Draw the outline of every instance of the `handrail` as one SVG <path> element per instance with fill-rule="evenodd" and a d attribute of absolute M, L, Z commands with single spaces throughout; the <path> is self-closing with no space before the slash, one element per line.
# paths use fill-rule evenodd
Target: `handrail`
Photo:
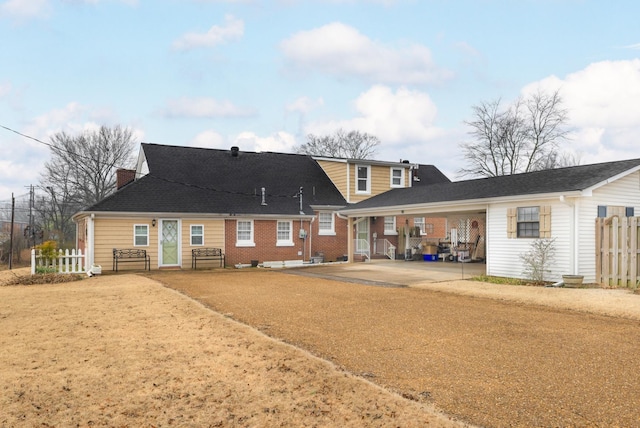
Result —
<path fill-rule="evenodd" d="M 368 240 L 362 239 L 354 239 L 354 254 L 364 255 L 369 261 L 371 258 L 370 252 L 370 248 Z"/>
<path fill-rule="evenodd" d="M 391 242 L 386 239 L 383 239 L 383 254 L 387 256 L 390 260 L 395 260 L 396 254 L 396 248 Z"/>

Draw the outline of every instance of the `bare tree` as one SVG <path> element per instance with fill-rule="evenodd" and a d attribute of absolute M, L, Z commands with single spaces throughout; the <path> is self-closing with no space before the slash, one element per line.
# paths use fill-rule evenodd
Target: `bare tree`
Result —
<path fill-rule="evenodd" d="M 358 131 L 346 132 L 340 128 L 334 135 L 318 136 L 310 133 L 307 137 L 307 142 L 295 148 L 295 152 L 311 155 L 355 159 L 367 159 L 373 157 L 380 142 L 378 138 L 372 135 Z"/>
<path fill-rule="evenodd" d="M 103 126 L 98 129 L 77 135 L 71 135 L 61 131 L 52 137 L 50 146 L 52 154 L 51 160 L 45 164 L 45 170 L 41 177 L 40 188 L 45 191 L 45 197 L 39 211 L 42 217 L 43 229 L 50 231 L 53 238 L 61 244 L 72 241 L 75 231 L 71 219 L 73 214 L 84 207 L 97 203 L 115 190 L 116 170 L 121 167 L 125 168 L 131 165 L 135 142 L 131 129 L 118 126 L 111 128 Z"/>
<path fill-rule="evenodd" d="M 463 175 L 491 177 L 545 169 L 577 163 L 576 159 L 559 151 L 559 142 L 566 138 L 567 132 L 564 128 L 567 118 L 567 112 L 562 106 L 562 101 L 558 91 L 549 94 L 539 91 L 525 99 L 519 98 L 503 112 L 500 108 L 500 100 L 485 102 L 473 107 L 474 119 L 465 123 L 472 128 L 470 133 L 474 138 L 473 142 L 460 144 L 468 166 L 458 170 Z"/>

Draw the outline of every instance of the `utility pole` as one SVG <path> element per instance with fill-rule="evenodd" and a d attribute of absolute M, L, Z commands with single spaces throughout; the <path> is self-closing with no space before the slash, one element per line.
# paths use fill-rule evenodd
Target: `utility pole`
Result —
<path fill-rule="evenodd" d="M 32 211 L 34 206 L 34 190 L 33 185 L 30 185 L 30 192 L 29 213 L 29 230 L 30 234 L 29 241 L 33 240 L 33 244 L 32 248 L 35 247 L 35 232 L 34 228 L 33 215 Z"/>
<path fill-rule="evenodd" d="M 9 270 L 12 270 L 13 248 L 14 227 L 15 217 L 15 200 L 13 192 L 12 194 L 12 202 L 11 217 L 10 242 L 9 263 Z"/>

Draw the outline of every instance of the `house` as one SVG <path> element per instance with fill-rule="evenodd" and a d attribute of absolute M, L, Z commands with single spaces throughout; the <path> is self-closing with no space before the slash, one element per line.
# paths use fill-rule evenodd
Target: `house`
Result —
<path fill-rule="evenodd" d="M 448 240 L 453 250 L 471 259 L 483 259 L 486 263 L 487 275 L 523 278 L 524 267 L 519 256 L 529 251 L 533 238 L 553 238 L 556 254 L 550 278 L 559 279 L 564 274 L 583 275 L 586 282 L 595 282 L 596 272 L 595 248 L 596 243 L 595 218 L 614 215 L 633 216 L 640 211 L 640 159 L 627 160 L 563 168 L 489 178 L 432 184 L 392 190 L 366 199 L 340 211 L 341 215 L 348 217 L 350 223 L 356 224 L 363 219 L 390 216 L 414 216 L 437 217 L 445 219 L 449 229 Z"/>
<path fill-rule="evenodd" d="M 402 189 L 438 183 L 449 183 L 449 179 L 433 165 L 410 164 L 408 161 L 390 162 L 372 160 L 344 159 L 313 157 L 335 185 L 348 204 L 354 204 L 393 189 Z M 424 237 L 436 241 L 440 238 L 444 238 L 446 233 L 445 220 L 440 218 L 427 218 L 420 216 L 389 215 L 382 217 L 368 217 L 359 219 L 353 226 L 354 239 L 347 239 L 354 242 L 353 255 L 365 259 L 382 255 L 393 258 L 403 255 L 395 251 L 399 244 L 399 230 L 405 227 L 418 227 L 420 230 L 418 242 Z M 340 228 L 346 230 L 346 219 L 338 217 L 338 221 L 342 224 Z M 346 235 L 340 242 L 346 252 Z M 320 236 L 324 235 L 320 229 Z M 326 214 L 321 212 L 320 217 Z"/>
<path fill-rule="evenodd" d="M 347 219 L 337 213 L 353 203 L 392 189 L 449 181 L 434 167 L 413 165 L 406 162 L 388 162 L 322 158 L 298 154 L 245 152 L 236 147 L 226 150 L 209 149 L 142 143 L 135 170 L 119 170 L 118 191 L 74 216 L 78 231 L 78 248 L 84 249 L 89 263 L 110 266 L 114 249 L 136 248 L 145 250 L 150 257 L 152 268 L 190 267 L 192 248 L 223 248 L 227 265 L 256 261 L 308 260 L 320 253 L 327 260 L 340 260 L 349 252 Z M 366 247 L 360 254 L 371 256 L 369 232 Z"/>

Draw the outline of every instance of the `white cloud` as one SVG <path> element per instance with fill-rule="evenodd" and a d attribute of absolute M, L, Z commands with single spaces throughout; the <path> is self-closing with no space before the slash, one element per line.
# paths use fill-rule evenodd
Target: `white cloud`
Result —
<path fill-rule="evenodd" d="M 225 15 L 225 24 L 221 26 L 213 25 L 207 32 L 203 33 L 192 32 L 185 34 L 173 43 L 173 48 L 179 50 L 188 50 L 205 47 L 212 47 L 232 41 L 238 40 L 244 35 L 244 22 L 230 15 Z"/>
<path fill-rule="evenodd" d="M 442 132 L 433 125 L 438 109 L 426 93 L 401 87 L 394 92 L 388 86 L 375 85 L 356 99 L 354 104 L 359 116 L 350 119 L 310 123 L 306 130 L 310 133 L 323 135 L 332 133 L 341 128 L 345 130 L 359 130 L 376 136 L 384 143 L 392 144 L 410 141 L 428 141 Z"/>
<path fill-rule="evenodd" d="M 12 85 L 8 83 L 0 83 L 0 98 L 2 98 L 10 94 L 10 93 L 12 89 Z"/>
<path fill-rule="evenodd" d="M 12 134 L 8 135 L 7 147 L 10 147 L 0 167 L 0 183 L 11 183 L 12 191 L 21 191 L 17 188 L 30 184 L 37 184 L 40 178 L 40 174 L 43 170 L 44 164 L 50 157 L 50 150 L 48 146 L 41 143 L 48 143 L 53 134 L 60 131 L 74 132 L 78 129 L 82 130 L 85 125 L 81 121 L 90 114 L 89 109 L 77 103 L 70 103 L 65 106 L 51 111 L 36 117 L 25 126 L 15 130 L 34 139 Z"/>
<path fill-rule="evenodd" d="M 169 100 L 166 107 L 161 113 L 166 117 L 184 117 L 205 118 L 228 117 L 248 117 L 255 114 L 254 109 L 239 107 L 227 100 L 219 101 L 212 98 L 191 98 L 183 97 L 177 99 Z"/>
<path fill-rule="evenodd" d="M 47 17 L 50 13 L 52 8 L 50 4 L 50 0 L 8 0 L 0 5 L 0 14 L 20 19 L 42 17 Z"/>
<path fill-rule="evenodd" d="M 226 140 L 223 136 L 216 132 L 212 130 L 208 130 L 200 133 L 191 141 L 190 145 L 195 147 L 212 148 L 220 148 L 225 146 Z"/>
<path fill-rule="evenodd" d="M 324 100 L 321 98 L 314 100 L 308 97 L 304 96 L 298 98 L 292 102 L 286 105 L 286 110 L 289 112 L 295 112 L 304 114 L 308 113 L 318 107 L 324 106 Z"/>
<path fill-rule="evenodd" d="M 621 61 L 604 61 L 591 64 L 582 70 L 569 74 L 563 78 L 552 76 L 529 85 L 522 90 L 525 94 L 538 88 L 545 90 L 559 90 L 569 114 L 569 126 L 574 130 L 570 144 L 575 152 L 582 153 L 583 163 L 640 157 L 637 137 L 640 133 L 640 59 Z"/>
<path fill-rule="evenodd" d="M 293 147 L 297 144 L 293 135 L 283 131 L 279 131 L 268 137 L 261 137 L 252 132 L 241 132 L 235 139 L 233 145 L 239 146 L 241 150 L 250 151 L 256 151 L 260 152 L 264 151 L 281 152 L 292 152 Z"/>
<path fill-rule="evenodd" d="M 52 0 L 8 0 L 1 4 L 0 5 L 0 15 L 4 15 L 21 20 L 36 18 L 48 18 L 53 11 Z M 105 0 L 67 0 L 68 3 L 88 4 L 95 5 Z M 138 5 L 138 0 L 118 0 L 122 3 L 132 6 Z"/>
<path fill-rule="evenodd" d="M 436 66 L 432 60 L 430 50 L 424 46 L 416 44 L 406 44 L 399 47 L 392 47 L 369 39 L 354 28 L 341 23 L 336 22 L 312 30 L 299 32 L 281 43 L 280 47 L 286 59 L 296 69 L 309 72 L 317 71 L 338 77 L 358 77 L 374 83 L 399 83 L 403 84 L 436 82 L 451 77 L 451 73 Z"/>
<path fill-rule="evenodd" d="M 636 43 L 631 45 L 623 46 L 623 48 L 628 49 L 636 50 L 640 50 L 640 43 Z"/>

